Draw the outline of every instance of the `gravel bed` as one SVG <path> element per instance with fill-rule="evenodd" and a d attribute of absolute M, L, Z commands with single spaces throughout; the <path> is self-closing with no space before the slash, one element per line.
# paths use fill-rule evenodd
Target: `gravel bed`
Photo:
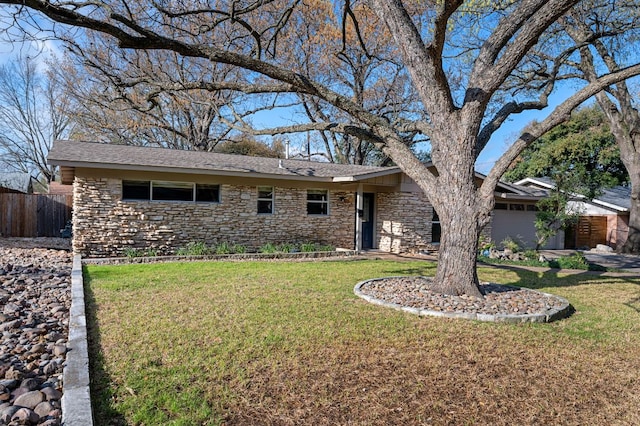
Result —
<path fill-rule="evenodd" d="M 23 240 L 2 238 L 0 242 L 0 333 L 2 338 L 0 342 L 0 425 L 61 425 L 62 372 L 65 364 L 68 334 L 69 310 L 71 302 L 70 279 L 72 263 L 72 254 L 66 250 L 37 248 L 39 242 L 33 239 Z"/>
<path fill-rule="evenodd" d="M 565 299 L 552 295 L 529 289 L 488 283 L 481 284 L 481 290 L 484 295 L 483 299 L 465 295 L 459 296 L 444 295 L 431 291 L 432 279 L 425 277 L 389 277 L 366 281 L 356 286 L 356 292 L 373 301 L 380 302 L 398 308 L 408 308 L 416 311 L 428 311 L 432 314 L 451 314 L 455 316 L 478 319 L 489 317 L 494 319 L 521 316 L 523 320 L 537 316 L 543 317 L 566 311 L 571 307 Z"/>

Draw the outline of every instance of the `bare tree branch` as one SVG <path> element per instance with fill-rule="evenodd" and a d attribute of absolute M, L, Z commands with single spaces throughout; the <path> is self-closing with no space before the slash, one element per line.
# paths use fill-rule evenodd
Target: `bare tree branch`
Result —
<path fill-rule="evenodd" d="M 571 96 L 557 107 L 544 120 L 529 127 L 500 158 L 495 164 L 487 176 L 481 187 L 481 191 L 485 193 L 492 192 L 499 179 L 522 150 L 540 136 L 568 119 L 572 110 L 608 86 L 640 74 L 640 65 L 634 65 L 606 75 L 599 78 Z"/>

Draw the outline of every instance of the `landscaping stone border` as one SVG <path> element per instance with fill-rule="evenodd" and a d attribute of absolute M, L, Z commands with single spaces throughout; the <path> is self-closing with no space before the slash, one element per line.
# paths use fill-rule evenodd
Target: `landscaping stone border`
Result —
<path fill-rule="evenodd" d="M 63 395 L 61 403 L 62 413 L 62 423 L 66 426 L 93 426 L 93 419 L 90 395 L 89 363 L 84 291 L 81 255 L 74 255 L 71 277 L 71 288 L 72 298 L 69 321 L 68 351 L 66 357 L 66 365 L 63 372 Z"/>
<path fill-rule="evenodd" d="M 545 296 L 553 298 L 560 302 L 560 307 L 551 309 L 541 313 L 531 314 L 495 314 L 479 313 L 460 311 L 440 311 L 429 309 L 416 308 L 386 301 L 371 296 L 362 292 L 362 287 L 371 282 L 388 279 L 401 278 L 407 277 L 385 277 L 365 280 L 356 284 L 354 288 L 354 293 L 359 297 L 371 303 L 421 316 L 427 316 L 473 320 L 488 322 L 521 323 L 533 322 L 534 323 L 546 323 L 555 321 L 570 316 L 574 309 L 566 299 L 559 296 L 530 289 L 522 288 L 530 291 Z M 514 286 L 509 287 L 520 288 Z"/>

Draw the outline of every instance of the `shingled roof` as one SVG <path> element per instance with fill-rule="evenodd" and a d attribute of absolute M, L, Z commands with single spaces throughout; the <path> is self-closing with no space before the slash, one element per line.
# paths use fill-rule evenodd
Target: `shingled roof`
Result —
<path fill-rule="evenodd" d="M 397 173 L 401 171 L 398 167 L 381 167 L 350 165 L 287 159 L 266 158 L 196 151 L 175 150 L 163 148 L 145 147 L 74 141 L 56 141 L 49 153 L 48 158 L 49 163 L 64 167 L 78 167 L 125 170 L 159 171 L 198 174 L 209 174 L 233 176 L 255 176 L 284 179 L 337 182 L 354 181 Z"/>
<path fill-rule="evenodd" d="M 29 173 L 13 172 L 0 172 L 0 187 L 5 188 L 11 191 L 19 192 L 24 193 L 31 193 L 33 188 L 32 181 L 33 183 L 33 179 Z"/>
<path fill-rule="evenodd" d="M 622 185 L 614 187 L 602 189 L 600 195 L 588 201 L 584 196 L 578 194 L 574 194 L 576 197 L 592 204 L 603 206 L 621 212 L 626 212 L 630 210 L 631 206 L 631 189 L 629 186 Z M 531 177 L 520 180 L 517 184 L 522 185 L 530 185 L 531 187 L 547 189 L 547 190 L 555 188 L 555 184 L 551 178 L 545 177 Z"/>

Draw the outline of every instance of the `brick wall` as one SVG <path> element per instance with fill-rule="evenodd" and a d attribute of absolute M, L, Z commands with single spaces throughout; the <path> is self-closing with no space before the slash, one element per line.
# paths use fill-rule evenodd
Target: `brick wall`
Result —
<path fill-rule="evenodd" d="M 355 229 L 354 194 L 350 192 L 329 191 L 329 216 L 314 216 L 306 214 L 307 189 L 275 187 L 274 214 L 257 215 L 257 190 L 256 186 L 221 185 L 220 203 L 205 203 L 146 201 L 121 201 L 121 179 L 76 177 L 74 185 L 73 246 L 74 251 L 88 257 L 121 256 L 127 248 L 154 249 L 160 254 L 169 254 L 190 242 L 202 242 L 213 245 L 223 242 L 243 245 L 254 250 L 266 243 L 296 243 L 308 241 L 352 249 Z"/>

